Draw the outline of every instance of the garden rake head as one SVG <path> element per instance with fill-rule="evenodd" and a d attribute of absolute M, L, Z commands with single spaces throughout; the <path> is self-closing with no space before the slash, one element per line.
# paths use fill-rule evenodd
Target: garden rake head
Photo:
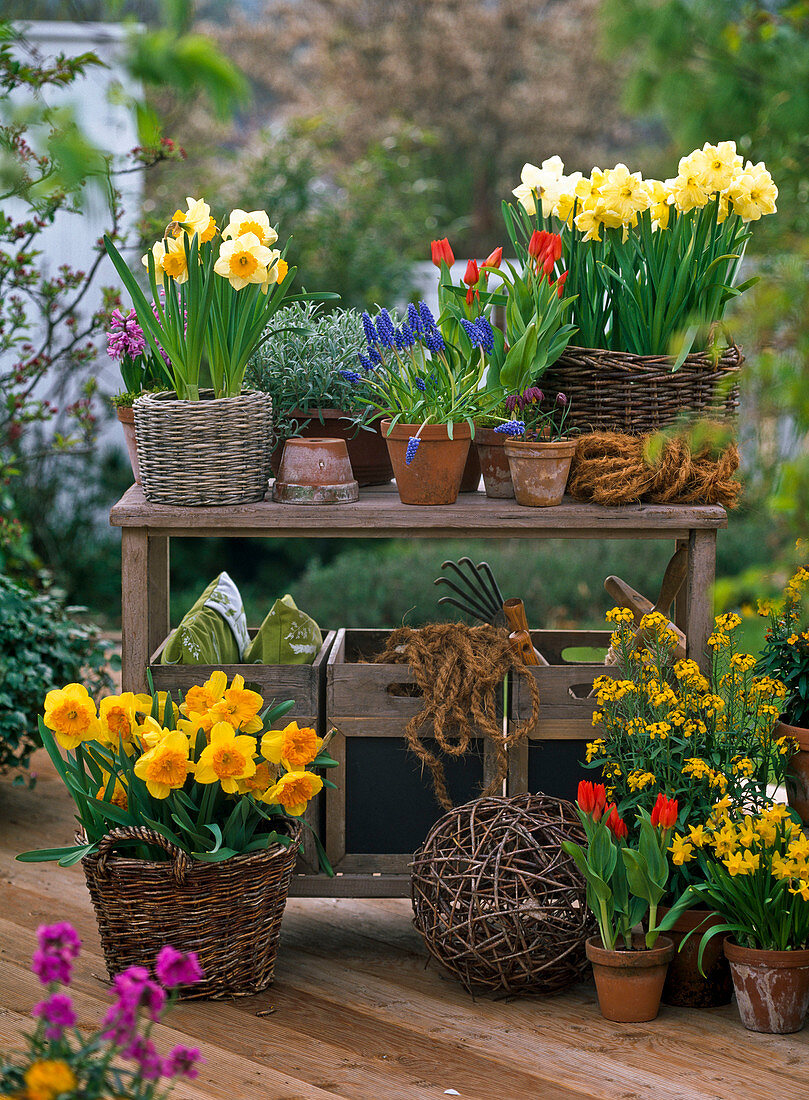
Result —
<path fill-rule="evenodd" d="M 441 568 L 451 570 L 458 578 L 458 583 L 445 576 L 439 576 L 434 583 L 447 585 L 460 599 L 447 595 L 438 600 L 438 604 L 451 604 L 478 621 L 501 627 L 507 625 L 503 608 L 504 600 L 500 589 L 488 563 L 482 562 L 476 565 L 467 557 L 463 557 L 457 562 L 449 560 L 443 562 Z"/>

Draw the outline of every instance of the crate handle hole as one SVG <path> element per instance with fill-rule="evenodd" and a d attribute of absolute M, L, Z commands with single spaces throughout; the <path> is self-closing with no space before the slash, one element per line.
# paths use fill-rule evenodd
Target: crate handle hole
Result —
<path fill-rule="evenodd" d="M 590 695 L 593 689 L 593 681 L 581 684 L 572 684 L 568 686 L 568 693 L 572 698 L 579 699 L 587 699 Z M 593 706 L 595 710 L 595 700 L 593 700 Z"/>
<path fill-rule="evenodd" d="M 416 683 L 410 682 L 408 683 L 391 683 L 386 686 L 386 690 L 387 694 L 395 697 L 412 698 L 419 698 L 423 697 L 423 693 Z"/>

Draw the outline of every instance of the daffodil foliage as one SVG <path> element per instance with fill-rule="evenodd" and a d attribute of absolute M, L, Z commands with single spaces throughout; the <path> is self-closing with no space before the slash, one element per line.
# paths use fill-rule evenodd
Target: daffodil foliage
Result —
<path fill-rule="evenodd" d="M 744 163 L 731 140 L 708 144 L 680 159 L 676 176 L 665 181 L 644 178 L 621 163 L 606 171 L 594 167 L 588 179 L 578 172 L 566 175 L 560 157 L 552 157 L 539 166 L 524 164 L 521 183 L 514 191 L 516 205 L 504 203 L 506 226 L 517 254 L 527 265 L 532 234 L 559 228 L 568 278 L 565 293 L 574 299 L 572 319 L 580 346 L 625 351 L 642 355 L 675 354 L 675 370 L 701 337 L 703 351 L 708 328 L 722 320 L 727 303 L 752 285 L 753 280 L 734 285 L 750 231 L 749 224 L 775 212 L 778 190 L 764 164 Z"/>
<path fill-rule="evenodd" d="M 237 675 L 229 686 L 224 672 L 216 672 L 204 684 L 193 687 L 176 703 L 169 694 L 136 695 L 130 692 L 102 699 L 99 709 L 83 685 L 74 683 L 48 693 L 39 726 L 44 744 L 76 804 L 84 839 L 73 847 L 29 852 L 18 858 L 28 861 L 56 860 L 69 866 L 96 850 L 99 841 L 114 827 L 147 826 L 195 859 L 212 862 L 290 842 L 282 825 L 282 817 L 300 818 L 310 801 L 328 782 L 317 771 L 337 765 L 314 730 L 291 721 L 282 730 L 273 728 L 294 705 L 292 701 L 269 705 Z M 140 845 L 146 858 L 166 859 L 162 850 Z M 324 869 L 330 870 L 316 838 Z"/>
<path fill-rule="evenodd" d="M 269 320 L 285 302 L 324 300 L 338 297 L 330 293 L 289 295 L 297 269 L 290 269 L 285 258 L 286 250 L 273 247 L 279 238 L 265 211 L 232 210 L 227 226 L 221 232 L 206 202 L 188 197 L 186 210 L 177 209 L 167 225 L 163 238 L 155 243 L 141 260 L 148 273 L 151 302 L 109 236 L 104 238 L 107 251 L 130 296 L 150 351 L 158 359 L 166 359 L 178 398 L 198 400 L 204 365 L 217 398 L 239 395 L 248 361 L 264 340 Z"/>

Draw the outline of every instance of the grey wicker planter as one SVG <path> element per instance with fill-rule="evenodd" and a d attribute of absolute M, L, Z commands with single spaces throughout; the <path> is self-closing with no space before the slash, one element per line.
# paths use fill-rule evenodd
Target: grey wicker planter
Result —
<path fill-rule="evenodd" d="M 201 391 L 200 401 L 178 400 L 173 392 L 143 395 L 134 402 L 133 407 L 142 485 L 147 500 L 153 503 L 180 506 L 210 506 L 233 505 L 262 500 L 266 492 L 270 470 L 271 438 L 271 397 L 266 393 L 250 392 L 227 398 L 214 398 L 211 391 Z"/>

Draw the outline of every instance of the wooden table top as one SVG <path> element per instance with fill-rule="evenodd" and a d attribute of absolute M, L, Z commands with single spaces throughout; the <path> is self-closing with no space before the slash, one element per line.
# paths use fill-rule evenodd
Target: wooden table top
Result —
<path fill-rule="evenodd" d="M 214 507 L 177 507 L 147 503 L 141 487 L 133 485 L 112 508 L 109 521 L 113 526 L 148 529 L 152 534 L 181 536 L 228 535 L 263 535 L 267 537 L 481 537 L 500 538 L 600 537 L 681 538 L 691 530 L 715 530 L 727 526 L 727 516 L 723 507 L 649 504 L 605 507 L 580 503 L 567 498 L 560 506 L 544 508 L 521 507 L 513 500 L 494 500 L 480 492 L 461 494 L 454 505 L 433 507 L 403 505 L 393 485 L 363 489 L 357 503 L 321 506 L 278 504 L 269 500 L 236 506 Z"/>

